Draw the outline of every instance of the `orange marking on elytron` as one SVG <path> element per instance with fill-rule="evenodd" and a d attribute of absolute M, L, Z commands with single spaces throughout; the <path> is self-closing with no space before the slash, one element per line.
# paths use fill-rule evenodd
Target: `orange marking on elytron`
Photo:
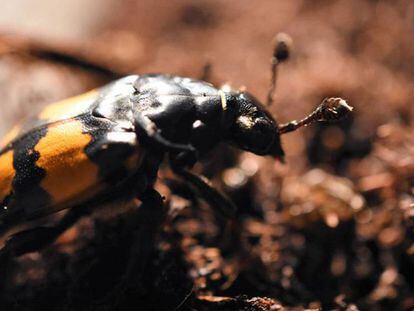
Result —
<path fill-rule="evenodd" d="M 89 103 L 95 99 L 98 93 L 96 89 L 83 94 L 63 100 L 53 104 L 47 106 L 38 114 L 39 119 L 54 120 L 66 119 L 72 117 L 76 116 L 85 111 Z"/>
<path fill-rule="evenodd" d="M 12 182 L 15 175 L 15 171 L 13 165 L 13 150 L 11 150 L 1 155 L 0 156 L 0 201 L 1 203 L 10 192 L 11 192 L 12 188 Z"/>
<path fill-rule="evenodd" d="M 20 132 L 20 126 L 16 125 L 10 131 L 6 133 L 6 135 L 1 138 L 0 141 L 0 148 L 3 148 L 8 144 L 14 139 L 17 137 Z"/>
<path fill-rule="evenodd" d="M 39 152 L 40 156 L 36 163 L 36 165 L 44 169 L 47 174 L 41 182 L 41 187 L 49 193 L 55 205 L 66 201 L 75 199 L 89 191 L 93 188 L 98 185 L 98 167 L 92 162 L 88 158 L 83 149 L 91 142 L 92 137 L 88 134 L 82 133 L 82 125 L 80 121 L 72 119 L 50 125 L 47 133 L 38 143 L 34 149 Z"/>

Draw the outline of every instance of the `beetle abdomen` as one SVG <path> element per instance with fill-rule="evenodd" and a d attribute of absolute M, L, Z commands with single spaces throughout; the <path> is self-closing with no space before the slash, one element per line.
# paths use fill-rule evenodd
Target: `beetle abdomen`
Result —
<path fill-rule="evenodd" d="M 94 118 L 87 114 L 81 116 L 47 124 L 31 131 L 19 137 L 0 153 L 0 201 L 3 209 L 0 213 L 0 219 L 4 219 L 6 215 L 18 215 L 18 219 L 29 219 L 58 211 L 90 199 L 109 188 L 112 184 L 120 182 L 138 170 L 140 163 L 140 153 L 136 145 L 135 133 L 129 132 L 117 132 L 112 130 L 113 124 L 107 120 L 101 120 Z"/>

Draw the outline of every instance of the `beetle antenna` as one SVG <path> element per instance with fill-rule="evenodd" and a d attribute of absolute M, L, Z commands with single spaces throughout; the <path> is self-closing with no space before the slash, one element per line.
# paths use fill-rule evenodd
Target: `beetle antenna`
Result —
<path fill-rule="evenodd" d="M 313 112 L 303 119 L 299 121 L 295 120 L 285 124 L 279 125 L 278 130 L 279 134 L 283 134 L 294 131 L 301 127 L 306 126 L 316 121 L 338 121 L 342 119 L 350 113 L 353 109 L 353 107 L 347 104 L 347 103 L 344 99 L 331 97 L 332 98 L 325 98 L 317 108 Z"/>
<path fill-rule="evenodd" d="M 292 41 L 291 37 L 285 33 L 279 33 L 275 36 L 274 40 L 274 48 L 271 61 L 271 81 L 268 93 L 267 100 L 267 106 L 271 106 L 273 102 L 276 88 L 277 73 L 277 69 L 279 64 L 285 61 L 289 58 Z"/>
<path fill-rule="evenodd" d="M 212 72 L 212 65 L 210 61 L 207 61 L 204 65 L 202 69 L 201 74 L 199 79 L 205 81 L 209 82 L 211 80 Z"/>

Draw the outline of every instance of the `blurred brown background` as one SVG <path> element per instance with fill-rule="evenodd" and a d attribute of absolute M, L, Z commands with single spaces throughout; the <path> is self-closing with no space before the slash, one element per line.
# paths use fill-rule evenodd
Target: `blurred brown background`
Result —
<path fill-rule="evenodd" d="M 287 166 L 247 154 L 230 154 L 228 161 L 214 155 L 203 171 L 235 200 L 240 208 L 240 234 L 236 250 L 221 248 L 220 227 L 211 216 L 187 208 L 174 225 L 175 246 L 180 245 L 173 258 L 182 258 L 189 267 L 171 286 L 184 283 L 180 277 L 191 274 L 190 291 L 198 294 L 198 307 L 215 311 L 218 307 L 209 295 L 236 297 L 241 294 L 269 297 L 290 306 L 335 308 L 339 310 L 411 310 L 414 306 L 412 267 L 414 263 L 414 140 L 413 136 L 414 104 L 414 2 L 410 0 L 279 0 L 192 0 L 64 0 L 56 1 L 2 0 L 0 15 L 0 134 L 47 103 L 76 94 L 109 81 L 111 76 L 98 70 L 55 62 L 43 52 L 53 51 L 120 74 L 158 72 L 199 77 L 205 64 L 212 64 L 211 81 L 217 85 L 228 83 L 235 88 L 244 87 L 264 102 L 269 84 L 272 37 L 281 30 L 291 35 L 294 43 L 291 59 L 279 68 L 276 102 L 270 109 L 280 122 L 303 117 L 326 96 L 342 96 L 355 108 L 352 117 L 336 125 L 317 125 L 283 137 L 287 160 Z M 268 310 L 277 302 L 245 300 L 251 310 Z M 183 206 L 173 192 L 164 191 L 172 207 Z M 49 273 L 57 265 L 54 258 L 45 256 L 35 262 L 49 262 Z M 184 291 L 171 300 L 175 306 L 186 297 Z M 21 259 L 21 269 L 29 269 L 30 259 Z M 195 307 L 188 295 L 182 309 Z M 263 308 L 253 309 L 255 302 Z M 31 276 L 34 285 L 39 280 Z"/>
<path fill-rule="evenodd" d="M 411 1 L 361 1 L 357 0 L 327 1 L 218 1 L 214 0 L 206 1 L 131 1 L 92 0 L 88 1 L 29 1 L 4 1 L 0 15 L 0 28 L 4 32 L 24 34 L 52 45 L 65 44 L 92 61 L 102 58 L 116 69 L 125 72 L 163 72 L 194 76 L 199 76 L 204 64 L 210 62 L 213 66 L 213 82 L 220 84 L 228 81 L 233 87 L 245 86 L 262 101 L 265 97 L 269 79 L 269 57 L 272 49 L 271 41 L 276 32 L 285 31 L 293 37 L 295 44 L 292 60 L 281 68 L 276 106 L 272 109 L 279 119 L 284 121 L 294 117 L 299 117 L 310 110 L 322 97 L 329 95 L 342 95 L 355 106 L 358 126 L 354 128 L 355 135 L 363 137 L 372 135 L 378 125 L 399 115 L 411 116 L 412 80 L 414 48 L 411 42 L 413 33 L 414 5 Z M 301 134 L 294 134 L 286 139 L 288 153 L 296 153 L 302 146 Z M 15 120 L 9 111 L 1 130 Z M 7 80 L 3 69 L 2 80 Z M 53 92 L 53 83 L 47 92 Z"/>

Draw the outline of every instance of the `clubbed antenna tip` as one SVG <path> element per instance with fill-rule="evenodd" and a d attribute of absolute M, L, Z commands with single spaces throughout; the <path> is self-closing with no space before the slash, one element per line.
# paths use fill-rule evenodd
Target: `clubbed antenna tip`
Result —
<path fill-rule="evenodd" d="M 299 128 L 310 124 L 316 121 L 338 121 L 342 119 L 348 115 L 353 109 L 344 99 L 335 97 L 325 98 L 319 106 L 309 115 L 305 118 L 299 121 L 295 120 L 290 122 L 286 124 L 280 125 L 278 129 L 279 134 L 283 134 L 294 131 Z"/>
<path fill-rule="evenodd" d="M 277 69 L 279 64 L 286 61 L 289 58 L 292 45 L 292 40 L 290 36 L 285 33 L 279 33 L 275 36 L 274 40 L 274 48 L 271 61 L 271 81 L 270 86 L 267 97 L 267 106 L 271 106 L 273 102 L 274 98 L 274 94 L 276 89 Z"/>
<path fill-rule="evenodd" d="M 337 97 L 332 97 L 330 98 L 325 98 L 320 105 L 316 108 L 315 113 L 318 121 L 336 121 L 340 120 L 346 116 L 353 110 L 353 107 L 347 104 L 347 103 L 344 99 Z"/>
<path fill-rule="evenodd" d="M 288 34 L 281 32 L 283 33 L 279 33 L 275 36 L 274 43 L 275 41 L 275 46 L 273 54 L 273 58 L 278 62 L 282 62 L 287 60 L 289 57 L 292 44 L 292 39 Z"/>

